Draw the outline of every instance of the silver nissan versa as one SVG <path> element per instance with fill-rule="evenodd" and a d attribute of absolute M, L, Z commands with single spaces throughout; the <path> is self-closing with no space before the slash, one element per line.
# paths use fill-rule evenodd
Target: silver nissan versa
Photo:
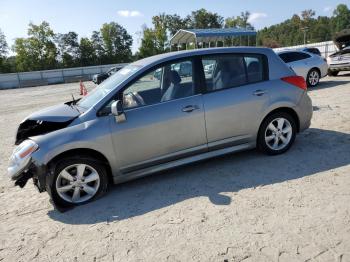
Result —
<path fill-rule="evenodd" d="M 40 192 L 47 191 L 56 207 L 67 207 L 86 203 L 104 194 L 111 183 L 118 183 L 167 169 L 216 156 L 249 149 L 256 147 L 266 154 L 273 155 L 284 153 L 291 147 L 297 133 L 309 127 L 312 115 L 312 106 L 303 77 L 297 76 L 270 48 L 216 48 L 168 53 L 147 58 L 128 65 L 113 75 L 96 88 L 86 97 L 48 108 L 28 116 L 19 126 L 16 138 L 17 147 L 13 152 L 7 174 L 22 188 L 31 177 Z"/>

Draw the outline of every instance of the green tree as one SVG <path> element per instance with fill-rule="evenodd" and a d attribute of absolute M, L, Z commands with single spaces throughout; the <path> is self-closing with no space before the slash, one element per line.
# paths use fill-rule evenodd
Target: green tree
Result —
<path fill-rule="evenodd" d="M 339 4 L 336 8 L 333 13 L 333 23 L 335 30 L 335 32 L 338 32 L 344 29 L 350 28 L 350 11 L 347 6 L 348 5 L 343 4 Z"/>
<path fill-rule="evenodd" d="M 144 27 L 142 31 L 142 35 L 143 35 L 140 49 L 138 53 L 138 57 L 143 57 L 156 54 L 162 53 L 167 51 L 170 49 L 169 42 L 170 37 L 174 35 L 177 31 L 181 29 L 198 28 L 221 28 L 223 24 L 223 17 L 222 17 L 216 13 L 209 12 L 203 8 L 198 10 L 194 11 L 189 15 L 182 19 L 179 15 L 173 15 L 162 13 L 153 17 L 152 20 L 153 28 Z"/>
<path fill-rule="evenodd" d="M 17 38 L 14 45 L 13 49 L 16 53 L 16 67 L 18 71 L 31 71 L 36 70 L 51 69 L 56 67 L 57 65 L 56 57 L 57 53 L 57 49 L 54 42 L 54 33 L 47 22 L 43 21 L 40 25 L 36 25 L 32 23 L 29 24 L 28 34 L 29 38 Z"/>
<path fill-rule="evenodd" d="M 35 53 L 31 47 L 30 42 L 28 39 L 24 38 L 16 38 L 14 44 L 13 49 L 16 53 L 16 70 L 19 71 L 30 71 L 38 69 L 38 58 Z"/>
<path fill-rule="evenodd" d="M 96 64 L 102 64 L 105 52 L 104 46 L 103 45 L 103 41 L 101 35 L 102 34 L 98 31 L 93 31 L 91 38 L 91 40 L 93 47 L 95 51 L 96 60 Z"/>
<path fill-rule="evenodd" d="M 276 44 L 282 46 L 288 46 L 302 44 L 303 40 L 304 32 L 301 28 L 307 27 L 306 35 L 307 41 L 311 43 L 331 40 L 335 33 L 347 28 L 350 28 L 350 12 L 348 8 L 345 4 L 340 4 L 335 9 L 332 17 L 319 16 L 315 19 L 316 12 L 310 9 L 302 11 L 301 16 L 293 15 L 291 19 L 287 19 L 282 23 L 266 27 L 258 32 L 258 44 L 263 45 L 270 45 L 272 40 Z"/>
<path fill-rule="evenodd" d="M 186 17 L 187 28 L 205 29 L 206 28 L 221 28 L 223 25 L 223 21 L 224 21 L 223 17 L 219 15 L 216 13 L 209 12 L 205 9 L 204 8 L 194 11 L 192 11 L 191 14 Z"/>
<path fill-rule="evenodd" d="M 57 43 L 59 57 L 58 59 L 60 63 L 63 68 L 76 66 L 79 54 L 79 49 L 78 34 L 74 32 L 69 32 L 65 34 L 56 34 L 55 39 L 56 45 Z"/>
<path fill-rule="evenodd" d="M 5 57 L 8 51 L 8 47 L 5 36 L 1 30 L 0 28 L 0 57 L 3 58 Z"/>
<path fill-rule="evenodd" d="M 114 22 L 109 23 L 105 23 L 100 30 L 103 43 L 104 52 L 103 63 L 115 63 L 126 62 L 130 61 L 132 55 L 131 50 L 132 42 L 133 42 L 132 38 L 128 33 L 124 27 Z"/>
<path fill-rule="evenodd" d="M 315 14 L 315 11 L 311 9 L 307 9 L 309 10 L 305 10 L 301 12 L 301 15 L 302 19 L 308 21 L 306 20 L 311 20 L 313 16 L 314 18 Z"/>
<path fill-rule="evenodd" d="M 250 16 L 250 12 L 246 11 L 245 12 L 241 12 L 240 16 L 238 16 L 234 17 L 234 16 L 226 18 L 224 27 L 227 28 L 239 28 L 251 30 L 254 30 L 254 28 L 248 21 Z M 248 44 L 248 37 L 244 36 L 242 37 L 233 39 L 233 45 L 246 45 L 251 44 L 251 40 Z M 231 43 L 231 39 L 227 39 L 225 44 L 230 45 Z"/>
<path fill-rule="evenodd" d="M 146 27 L 147 26 L 144 26 L 143 31 L 143 36 L 141 41 L 141 45 L 138 52 L 138 57 L 139 59 L 158 54 L 159 52 L 158 46 L 157 45 L 156 34 L 154 30 Z"/>
<path fill-rule="evenodd" d="M 246 11 L 245 12 L 241 12 L 241 15 L 239 16 L 234 17 L 234 16 L 226 18 L 225 21 L 225 27 L 228 28 L 235 27 L 239 28 L 243 28 L 247 29 L 254 30 L 254 28 L 248 21 L 250 16 L 250 12 Z"/>
<path fill-rule="evenodd" d="M 96 61 L 96 53 L 93 44 L 89 39 L 90 38 L 84 38 L 84 37 L 80 39 L 79 50 L 79 55 L 80 65 L 83 66 L 87 66 L 94 65 Z"/>
<path fill-rule="evenodd" d="M 167 19 L 165 14 L 159 14 L 161 15 L 153 16 L 152 18 L 152 22 L 154 26 L 154 33 L 156 41 L 156 51 L 157 53 L 161 53 L 165 51 L 166 45 L 168 40 L 167 31 L 168 26 L 167 23 Z"/>
<path fill-rule="evenodd" d="M 179 15 L 175 14 L 171 15 L 165 15 L 166 24 L 168 32 L 171 35 L 169 36 L 173 36 L 178 30 L 183 29 L 187 29 L 187 21 L 186 19 L 182 19 Z"/>
<path fill-rule="evenodd" d="M 6 56 L 8 51 L 8 47 L 5 36 L 1 30 L 0 28 L 0 72 L 4 72 L 6 71 L 5 68 Z"/>

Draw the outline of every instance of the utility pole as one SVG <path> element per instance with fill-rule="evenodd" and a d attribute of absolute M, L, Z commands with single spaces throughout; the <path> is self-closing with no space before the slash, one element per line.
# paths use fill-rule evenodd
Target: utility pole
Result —
<path fill-rule="evenodd" d="M 304 45 L 306 45 L 306 34 L 309 28 L 308 27 L 304 27 L 300 29 L 304 32 Z"/>

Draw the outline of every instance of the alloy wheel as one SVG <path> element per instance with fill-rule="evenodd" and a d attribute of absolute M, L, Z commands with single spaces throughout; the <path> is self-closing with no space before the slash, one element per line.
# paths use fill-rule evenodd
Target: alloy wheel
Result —
<path fill-rule="evenodd" d="M 310 72 L 308 80 L 310 85 L 313 86 L 317 85 L 319 81 L 319 73 L 315 70 L 314 70 Z"/>
<path fill-rule="evenodd" d="M 58 175 L 56 181 L 56 190 L 59 196 L 66 201 L 70 203 L 81 203 L 87 201 L 93 197 L 97 192 L 99 188 L 100 184 L 100 177 L 98 173 L 94 168 L 89 165 L 85 164 L 76 164 L 65 167 Z"/>
<path fill-rule="evenodd" d="M 279 150 L 283 149 L 288 145 L 291 140 L 293 132 L 291 124 L 286 118 L 277 118 L 275 119 L 269 123 L 265 131 L 265 140 L 266 144 L 270 149 L 275 150 Z"/>

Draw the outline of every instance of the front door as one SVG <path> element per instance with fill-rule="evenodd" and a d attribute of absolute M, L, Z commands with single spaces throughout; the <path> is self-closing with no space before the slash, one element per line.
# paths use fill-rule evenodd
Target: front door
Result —
<path fill-rule="evenodd" d="M 111 131 L 113 143 L 121 173 L 127 173 L 191 155 L 200 152 L 206 151 L 207 145 L 202 95 L 196 93 L 192 73 L 183 75 L 175 68 L 181 68 L 178 63 L 192 63 L 192 61 L 184 61 L 180 62 L 175 62 L 159 67 L 144 75 L 131 85 L 122 91 L 123 103 L 126 121 L 118 124 L 111 115 Z"/>

